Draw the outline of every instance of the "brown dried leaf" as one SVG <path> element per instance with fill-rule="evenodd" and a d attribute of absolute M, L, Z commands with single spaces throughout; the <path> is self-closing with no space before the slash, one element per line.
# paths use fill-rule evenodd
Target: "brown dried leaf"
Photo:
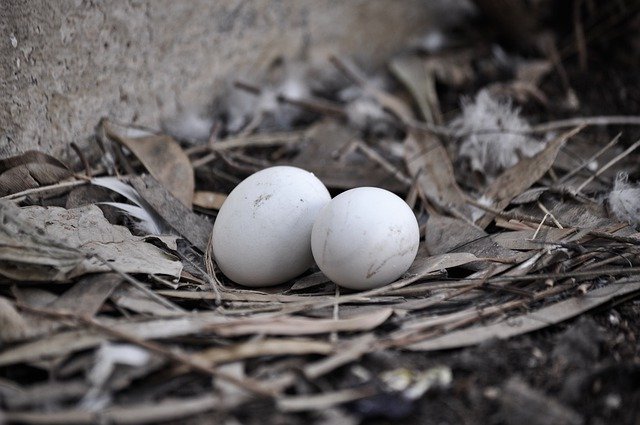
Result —
<path fill-rule="evenodd" d="M 167 135 L 153 135 L 135 138 L 128 137 L 117 132 L 114 127 L 106 122 L 104 125 L 108 135 L 113 139 L 131 151 L 141 162 L 149 172 L 153 176 L 166 187 L 169 192 L 184 205 L 190 208 L 192 204 L 193 195 L 195 187 L 194 173 L 189 158 L 176 141 Z"/>
<path fill-rule="evenodd" d="M 521 194 L 539 180 L 551 168 L 560 149 L 567 140 L 582 130 L 582 126 L 566 132 L 558 137 L 547 145 L 542 151 L 530 158 L 524 158 L 512 167 L 506 170 L 492 182 L 490 186 L 483 196 L 493 202 L 493 208 L 501 211 L 508 206 L 512 199 Z M 478 220 L 478 225 L 483 228 L 487 227 L 494 218 L 493 214 L 488 213 Z"/>
<path fill-rule="evenodd" d="M 146 175 L 130 179 L 131 184 L 142 198 L 148 203 L 159 216 L 177 232 L 186 239 L 203 252 L 205 252 L 213 227 L 211 223 L 205 219 L 197 215 L 174 198 L 169 191 L 152 176 Z"/>
<path fill-rule="evenodd" d="M 432 71 L 428 68 L 423 58 L 413 57 L 394 59 L 390 65 L 391 71 L 407 88 L 416 102 L 423 118 L 429 123 L 435 123 L 440 124 L 442 121 L 439 108 L 437 105 L 438 101 L 437 95 L 435 89 L 435 82 Z"/>
<path fill-rule="evenodd" d="M 72 175 L 72 171 L 64 163 L 53 157 L 44 153 L 36 151 L 28 151 L 23 154 L 3 159 L 0 159 L 0 196 L 4 196 L 29 189 L 56 183 Z"/>
<path fill-rule="evenodd" d="M 408 270 L 407 274 L 427 275 L 435 271 L 456 267 L 470 263 L 481 260 L 476 255 L 467 252 L 453 253 L 446 253 L 438 255 L 429 255 L 423 245 L 410 269 Z"/>
<path fill-rule="evenodd" d="M 417 182 L 421 196 L 437 207 L 445 211 L 453 212 L 453 215 L 463 215 L 471 218 L 471 210 L 465 200 L 465 196 L 456 182 L 452 164 L 446 150 L 440 141 L 435 135 L 421 131 L 409 131 L 405 140 L 405 163 L 410 174 Z"/>
<path fill-rule="evenodd" d="M 455 252 L 472 254 L 479 258 L 494 258 L 513 259 L 518 257 L 518 252 L 510 250 L 501 246 L 492 240 L 489 234 L 478 228 L 462 220 L 453 218 L 436 215 L 430 215 L 427 225 L 425 237 L 425 247 L 431 255 L 442 254 Z"/>
<path fill-rule="evenodd" d="M 68 210 L 57 207 L 46 208 L 37 206 L 17 208 L 3 204 L 3 212 L 10 212 L 17 227 L 4 226 L 0 232 L 0 274 L 18 280 L 45 281 L 64 281 L 84 274 L 112 270 L 96 257 L 100 257 L 122 272 L 133 273 L 163 274 L 178 277 L 182 269 L 182 264 L 170 255 L 158 248 L 131 234 L 127 228 L 110 224 L 104 217 L 101 210 L 94 205 Z"/>
<path fill-rule="evenodd" d="M 75 285 L 58 297 L 54 294 L 34 288 L 24 287 L 14 287 L 12 291 L 17 301 L 23 304 L 38 307 L 46 307 L 50 309 L 74 311 L 78 315 L 92 316 L 97 313 L 114 289 L 122 282 L 122 278 L 114 273 L 100 273 L 102 274 L 89 275 L 80 279 Z M 15 342 L 40 336 L 62 327 L 63 323 L 31 314 L 23 311 L 22 316 L 29 328 L 21 335 L 16 335 L 12 338 L 7 338 L 7 341 Z"/>

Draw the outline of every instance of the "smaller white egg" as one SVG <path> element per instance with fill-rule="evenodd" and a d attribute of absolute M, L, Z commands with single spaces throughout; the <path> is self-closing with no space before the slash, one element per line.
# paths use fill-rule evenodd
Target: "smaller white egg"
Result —
<path fill-rule="evenodd" d="M 314 259 L 323 273 L 336 284 L 347 288 L 359 290 L 370 289 L 383 286 L 394 281 L 409 269 L 416 256 L 419 243 L 419 227 L 413 211 L 403 200 L 393 193 L 383 189 L 370 187 L 364 187 L 349 190 L 337 196 L 322 209 L 313 227 L 311 242 Z"/>
<path fill-rule="evenodd" d="M 262 170 L 250 176 L 239 184 L 229 195 L 219 211 L 213 226 L 212 244 L 214 257 L 221 271 L 233 281 L 244 286 L 257 287 L 281 284 L 301 274 L 314 263 L 310 245 L 312 227 L 318 213 L 331 199 L 328 191 L 321 181 L 308 171 L 291 166 L 278 166 Z"/>

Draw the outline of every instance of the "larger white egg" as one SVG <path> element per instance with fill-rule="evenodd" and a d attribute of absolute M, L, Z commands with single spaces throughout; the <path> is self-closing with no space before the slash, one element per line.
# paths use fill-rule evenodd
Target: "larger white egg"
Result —
<path fill-rule="evenodd" d="M 313 255 L 318 266 L 327 277 L 337 284 L 347 288 L 360 290 L 376 288 L 391 283 L 408 270 L 416 256 L 419 243 L 419 227 L 414 214 L 409 206 L 398 196 L 384 189 L 369 187 L 363 187 L 346 191 L 334 198 L 320 213 L 313 227 L 311 243 Z"/>
<path fill-rule="evenodd" d="M 313 224 L 319 212 L 331 199 L 329 192 L 319 179 L 309 172 L 295 167 L 285 166 L 276 166 L 258 172 L 250 176 L 240 183 L 229 195 L 219 211 L 213 227 L 212 244 L 214 257 L 221 271 L 229 278 L 239 284 L 252 287 L 258 287 L 279 284 L 291 279 L 302 273 L 313 264 L 310 242 Z"/>

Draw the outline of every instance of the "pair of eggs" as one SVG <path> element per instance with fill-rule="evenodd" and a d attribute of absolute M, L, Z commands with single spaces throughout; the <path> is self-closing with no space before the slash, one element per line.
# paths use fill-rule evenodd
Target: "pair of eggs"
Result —
<path fill-rule="evenodd" d="M 303 273 L 315 263 L 327 277 L 340 286 L 358 290 L 376 288 L 394 281 L 408 270 L 415 258 L 419 242 L 419 228 L 414 213 L 403 200 L 391 192 L 380 188 L 364 187 L 348 190 L 332 199 L 326 187 L 310 172 L 291 166 L 275 166 L 255 173 L 240 183 L 230 194 L 221 208 L 214 224 L 212 239 L 213 254 L 220 270 L 235 283 L 251 287 L 262 287 L 283 283 Z"/>

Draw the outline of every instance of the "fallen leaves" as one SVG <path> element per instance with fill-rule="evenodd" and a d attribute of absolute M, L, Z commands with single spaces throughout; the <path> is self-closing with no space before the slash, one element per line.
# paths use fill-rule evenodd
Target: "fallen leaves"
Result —
<path fill-rule="evenodd" d="M 129 137 L 116 131 L 115 127 L 106 122 L 104 124 L 107 135 L 132 152 L 152 175 L 166 187 L 172 195 L 179 199 L 182 204 L 190 208 L 192 202 L 195 185 L 193 169 L 188 157 L 177 142 L 167 135 L 150 135 L 142 137 Z"/>

